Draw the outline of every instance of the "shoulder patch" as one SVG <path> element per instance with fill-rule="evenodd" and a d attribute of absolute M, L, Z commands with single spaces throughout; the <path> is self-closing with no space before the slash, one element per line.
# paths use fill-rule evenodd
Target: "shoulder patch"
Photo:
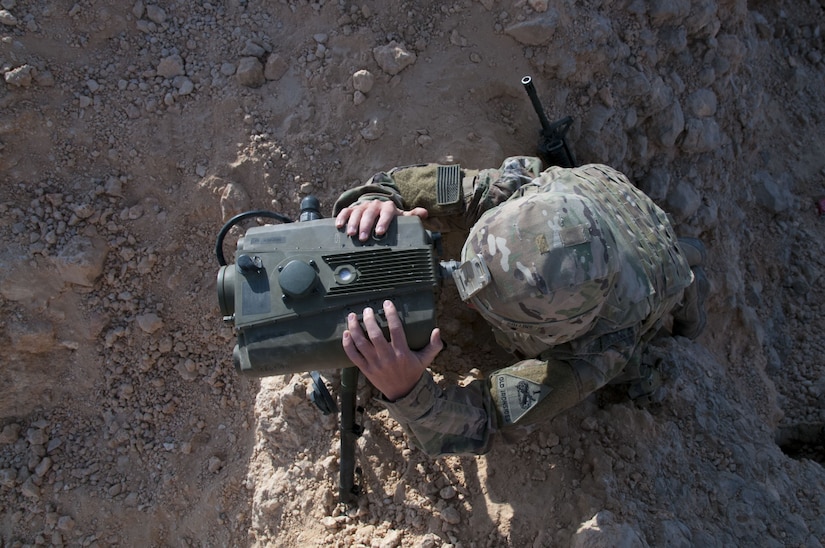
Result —
<path fill-rule="evenodd" d="M 515 423 L 549 394 L 552 390 L 549 386 L 508 374 L 500 374 L 495 376 L 495 381 L 499 396 L 501 409 L 505 424 L 511 424 Z"/>
<path fill-rule="evenodd" d="M 455 205 L 462 197 L 462 179 L 460 165 L 443 166 L 439 165 L 437 169 L 436 180 L 437 205 L 444 206 Z"/>

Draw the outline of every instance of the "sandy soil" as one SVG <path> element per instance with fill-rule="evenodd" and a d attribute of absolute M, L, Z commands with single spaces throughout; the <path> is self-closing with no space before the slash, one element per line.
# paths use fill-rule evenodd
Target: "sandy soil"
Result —
<path fill-rule="evenodd" d="M 381 2 L 306 0 L 125 3 L 109 0 L 1 0 L 0 5 L 0 310 L 0 545 L 165 546 L 707 546 L 821 546 L 825 541 L 823 302 L 824 223 L 817 205 L 825 196 L 825 127 L 822 1 L 664 0 Z M 359 392 L 366 427 L 357 450 L 363 492 L 354 508 L 338 505 L 338 423 L 308 401 L 308 374 L 252 379 L 236 374 L 230 357 L 235 335 L 221 320 L 216 297 L 214 241 L 222 223 L 236 212 L 263 207 L 296 218 L 301 197 L 314 193 L 328 213 L 338 194 L 382 169 L 424 161 L 455 162 L 470 168 L 496 167 L 509 155 L 534 153 L 540 124 L 519 81 L 531 74 L 550 119 L 573 116 L 570 141 L 580 162 L 604 162 L 622 170 L 672 214 L 680 235 L 701 237 L 709 247 L 709 328 L 699 340 L 665 339 L 654 350 L 666 363 L 666 395 L 660 406 L 642 409 L 608 391 L 593 396 L 521 441 L 497 444 L 487 456 L 429 459 L 410 446 L 363 380 Z M 450 345 L 433 366 L 439 382 L 457 383 L 513 360 L 491 343 L 486 325 L 449 290 L 440 296 L 441 326 Z M 337 374 L 324 375 L 335 389 Z"/>

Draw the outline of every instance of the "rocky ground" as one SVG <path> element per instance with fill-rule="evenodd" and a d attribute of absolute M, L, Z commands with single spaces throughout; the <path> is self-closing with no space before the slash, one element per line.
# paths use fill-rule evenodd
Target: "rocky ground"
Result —
<path fill-rule="evenodd" d="M 123 3 L 112 0 L 0 0 L 0 266 L 0 545 L 285 546 L 820 546 L 825 542 L 824 341 L 825 155 L 823 0 L 789 1 L 699 0 L 475 1 L 436 2 L 313 0 Z M 506 155 L 534 153 L 539 124 L 519 80 L 531 74 L 550 118 L 574 117 L 569 140 L 580 162 L 605 162 L 622 170 L 672 214 L 681 235 L 701 237 L 709 247 L 709 328 L 697 342 L 669 338 L 653 349 L 666 363 L 666 395 L 660 406 L 642 409 L 607 393 L 595 395 L 516 444 L 499 443 L 485 456 L 430 459 L 413 449 L 364 383 L 359 390 L 366 431 L 357 443 L 364 493 L 352 509 L 338 506 L 338 422 L 308 402 L 309 375 L 245 379 L 232 368 L 233 333 L 221 320 L 216 300 L 214 238 L 229 215 L 260 207 L 296 217 L 300 198 L 312 192 L 328 212 L 337 194 L 381 169 L 423 161 L 456 162 L 470 168 L 497 167 Z M 439 300 L 448 347 L 433 366 L 439 380 L 456 383 L 512 360 L 491 344 L 483 322 L 446 290 Z"/>

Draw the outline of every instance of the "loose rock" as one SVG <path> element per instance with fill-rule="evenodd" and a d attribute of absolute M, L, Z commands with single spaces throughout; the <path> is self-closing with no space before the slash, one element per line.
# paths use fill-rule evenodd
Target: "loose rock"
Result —
<path fill-rule="evenodd" d="M 256 88 L 261 86 L 265 83 L 266 79 L 264 75 L 264 68 L 260 61 L 255 57 L 243 57 L 240 61 L 236 71 L 236 76 L 238 83 L 244 86 L 252 88 Z"/>
<path fill-rule="evenodd" d="M 396 75 L 409 66 L 415 63 L 417 58 L 416 54 L 410 51 L 404 46 L 393 40 L 388 44 L 384 46 L 379 46 L 373 49 L 373 55 L 376 62 L 381 68 L 385 72 L 391 75 Z"/>

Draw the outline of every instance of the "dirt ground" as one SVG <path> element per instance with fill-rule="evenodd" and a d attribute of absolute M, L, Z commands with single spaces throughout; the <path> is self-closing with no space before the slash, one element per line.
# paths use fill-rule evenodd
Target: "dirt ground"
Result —
<path fill-rule="evenodd" d="M 825 542 L 825 338 L 825 276 L 825 131 L 824 0 L 612 0 L 305 1 L 116 2 L 112 0 L 0 0 L 0 364 L 0 546 L 350 546 L 389 547 L 576 546 L 822 546 Z M 596 394 L 517 443 L 498 442 L 488 455 L 429 459 L 412 447 L 363 381 L 358 392 L 366 429 L 356 445 L 363 492 L 354 508 L 338 505 L 339 424 L 308 401 L 309 374 L 250 379 L 235 372 L 230 358 L 235 336 L 221 318 L 216 295 L 215 236 L 226 219 L 242 210 L 269 209 L 296 218 L 302 196 L 317 195 L 327 215 L 340 192 L 389 167 L 429 160 L 472 168 L 498 167 L 505 156 L 534 153 L 540 124 L 519 80 L 530 74 L 550 119 L 573 116 L 569 140 L 580 163 L 607 163 L 623 171 L 672 215 L 680 235 L 701 237 L 709 247 L 709 327 L 700 339 L 667 338 L 653 349 L 665 362 L 665 396 L 660 405 L 642 409 L 607 392 Z M 491 341 L 484 323 L 447 289 L 440 294 L 440 324 L 449 345 L 432 366 L 438 382 L 455 383 L 513 361 Z"/>

